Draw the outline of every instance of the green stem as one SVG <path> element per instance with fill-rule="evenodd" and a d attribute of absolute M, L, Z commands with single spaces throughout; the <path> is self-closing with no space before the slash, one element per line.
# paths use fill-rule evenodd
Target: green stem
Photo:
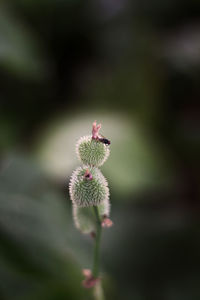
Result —
<path fill-rule="evenodd" d="M 99 269 L 100 251 L 100 247 L 101 233 L 102 229 L 101 224 L 101 220 L 99 215 L 99 211 L 97 206 L 93 206 L 96 218 L 96 228 L 97 226 L 95 241 L 94 250 L 93 267 L 93 271 L 92 269 L 93 275 L 96 279 L 97 278 L 99 273 Z"/>

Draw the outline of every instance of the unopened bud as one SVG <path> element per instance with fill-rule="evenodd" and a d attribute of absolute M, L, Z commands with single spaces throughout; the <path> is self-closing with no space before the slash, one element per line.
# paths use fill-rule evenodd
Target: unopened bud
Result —
<path fill-rule="evenodd" d="M 73 205 L 73 216 L 75 224 L 75 226 L 83 233 L 92 235 L 90 236 L 94 238 L 95 238 L 96 234 L 96 229 L 97 223 L 96 216 L 94 211 L 93 206 L 85 207 L 80 207 L 76 205 Z M 98 206 L 99 213 L 100 217 L 104 220 L 105 219 L 104 216 L 105 214 L 109 215 L 110 206 L 109 204 L 109 200 L 106 200 Z"/>
<path fill-rule="evenodd" d="M 90 136 L 85 136 L 80 138 L 77 143 L 76 148 L 76 152 L 79 159 L 83 164 L 93 166 L 99 167 L 100 166 L 106 161 L 110 153 L 109 146 L 101 142 L 97 139 L 92 138 L 91 134 Z"/>
<path fill-rule="evenodd" d="M 70 182 L 69 187 L 70 197 L 72 201 L 72 202 L 78 206 L 84 207 L 98 205 L 109 198 L 109 191 L 106 179 L 98 168 L 78 167 L 73 173 Z"/>
<path fill-rule="evenodd" d="M 113 224 L 112 220 L 107 217 L 104 217 L 101 224 L 103 228 L 104 227 L 107 227 L 108 228 L 112 226 Z"/>
<path fill-rule="evenodd" d="M 93 277 L 91 270 L 87 269 L 83 269 L 83 271 L 82 272 L 85 277 L 85 278 L 82 282 L 83 286 L 86 288 L 91 288 L 95 286 L 100 280 L 100 278 L 97 278 Z"/>

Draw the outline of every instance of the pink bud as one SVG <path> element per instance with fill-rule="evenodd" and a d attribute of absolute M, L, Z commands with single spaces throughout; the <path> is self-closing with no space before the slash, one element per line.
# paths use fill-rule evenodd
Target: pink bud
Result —
<path fill-rule="evenodd" d="M 92 273 L 90 269 L 83 269 L 82 272 L 85 277 L 91 277 L 92 275 Z"/>
<path fill-rule="evenodd" d="M 99 281 L 101 279 L 92 277 L 90 278 L 86 278 L 85 281 L 84 279 L 82 283 L 85 288 L 91 288 L 95 286 Z"/>
<path fill-rule="evenodd" d="M 103 228 L 104 227 L 108 228 L 112 226 L 113 224 L 112 220 L 107 217 L 104 217 L 101 224 Z"/>
<path fill-rule="evenodd" d="M 94 139 L 98 139 L 99 133 L 100 127 L 101 129 L 101 124 L 98 124 L 98 126 L 96 121 L 94 121 L 92 128 L 92 138 Z"/>
<path fill-rule="evenodd" d="M 84 178 L 88 180 L 92 180 L 93 178 L 92 174 L 90 173 L 88 169 L 87 169 L 84 175 Z"/>
<path fill-rule="evenodd" d="M 94 278 L 90 269 L 83 269 L 82 272 L 85 277 L 86 278 L 82 281 L 82 285 L 86 288 L 91 288 L 93 287 L 99 282 L 100 278 Z"/>

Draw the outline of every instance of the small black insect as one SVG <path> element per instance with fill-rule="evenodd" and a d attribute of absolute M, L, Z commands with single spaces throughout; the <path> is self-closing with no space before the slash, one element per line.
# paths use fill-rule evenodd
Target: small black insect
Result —
<path fill-rule="evenodd" d="M 110 140 L 109 140 L 103 136 L 99 136 L 101 137 L 98 137 L 98 140 L 106 145 L 110 145 L 111 144 Z"/>

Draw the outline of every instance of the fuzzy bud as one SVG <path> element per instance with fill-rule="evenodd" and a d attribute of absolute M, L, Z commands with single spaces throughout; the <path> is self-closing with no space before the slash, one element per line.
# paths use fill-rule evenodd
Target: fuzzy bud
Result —
<path fill-rule="evenodd" d="M 76 152 L 79 159 L 83 164 L 93 166 L 99 167 L 100 166 L 106 161 L 110 153 L 109 147 L 110 146 L 106 145 L 97 138 L 98 139 L 94 139 L 91 135 L 89 136 L 85 136 L 80 138 L 77 143 L 76 148 Z"/>
<path fill-rule="evenodd" d="M 73 216 L 75 224 L 76 227 L 83 233 L 87 234 L 92 233 L 94 234 L 96 231 L 96 217 L 94 211 L 93 206 L 85 207 L 76 206 L 74 203 L 73 208 Z M 99 212 L 99 214 L 102 220 L 104 220 L 105 216 L 109 216 L 110 208 L 109 200 L 107 200 L 98 206 Z"/>
<path fill-rule="evenodd" d="M 90 167 L 78 167 L 72 174 L 69 186 L 70 197 L 73 203 L 78 206 L 83 207 L 91 206 L 95 205 L 96 206 L 100 204 L 109 199 L 109 191 L 106 179 L 105 178 L 99 169 L 94 167 L 88 168 Z"/>

